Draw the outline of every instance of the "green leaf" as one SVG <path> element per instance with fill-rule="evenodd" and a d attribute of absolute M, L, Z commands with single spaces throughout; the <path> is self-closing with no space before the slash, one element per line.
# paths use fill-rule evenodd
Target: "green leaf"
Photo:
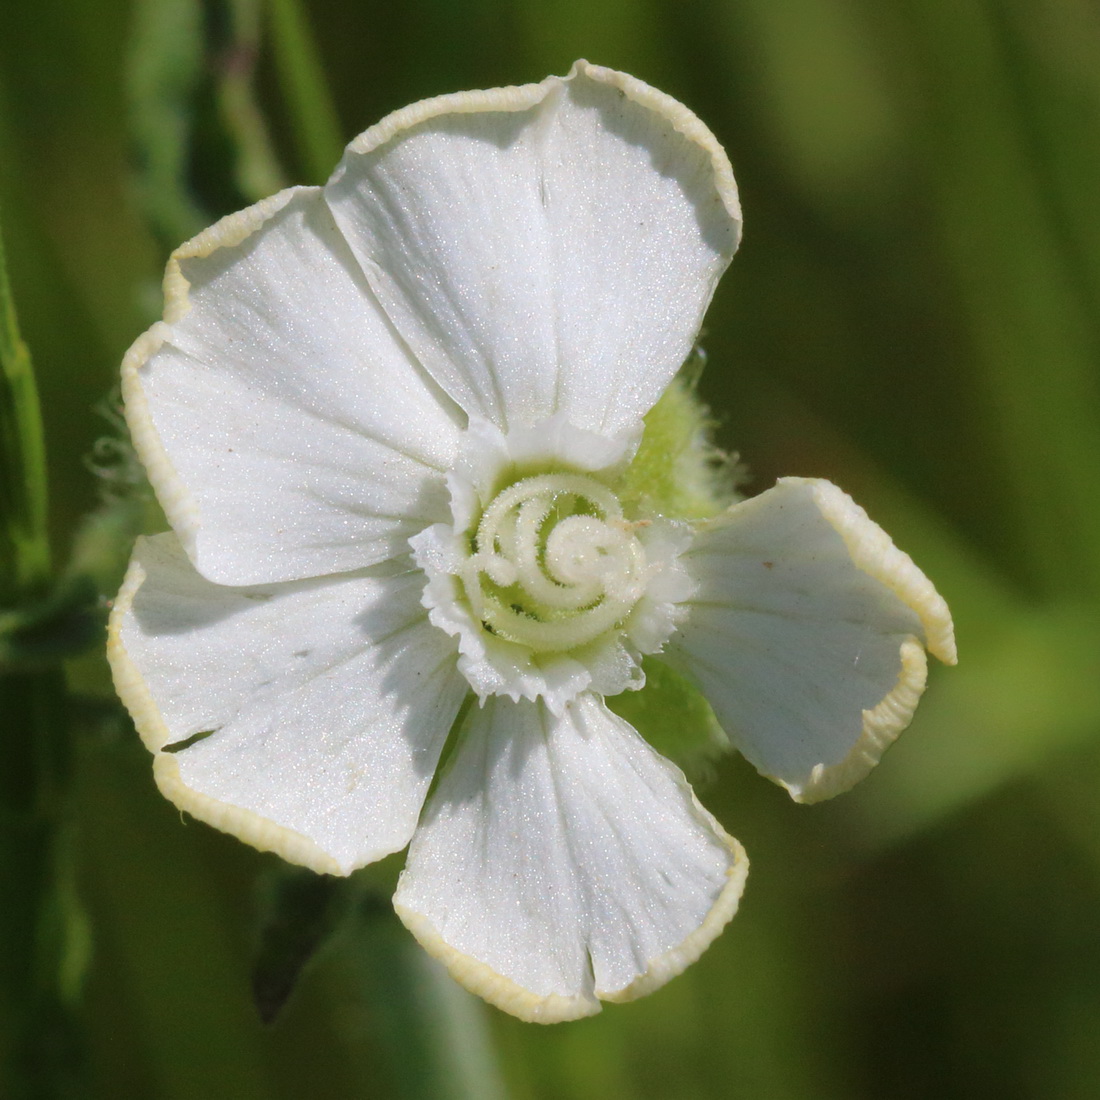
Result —
<path fill-rule="evenodd" d="M 348 881 L 320 875 L 305 869 L 283 866 L 269 872 L 261 884 L 262 891 L 259 942 L 252 973 L 253 1000 L 262 1021 L 268 1025 L 276 1019 L 294 990 L 304 968 L 336 928 L 340 916 L 346 908 Z"/>

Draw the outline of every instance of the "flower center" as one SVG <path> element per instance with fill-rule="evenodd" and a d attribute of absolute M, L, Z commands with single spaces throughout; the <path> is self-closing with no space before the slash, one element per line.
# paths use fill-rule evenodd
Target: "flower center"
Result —
<path fill-rule="evenodd" d="M 618 498 L 598 480 L 578 473 L 551 473 L 524 478 L 503 489 L 484 510 L 471 540 L 471 553 L 461 567 L 460 576 L 473 613 L 491 633 L 540 653 L 569 650 L 582 646 L 621 624 L 646 590 L 647 556 L 635 533 L 637 526 L 625 520 Z"/>
<path fill-rule="evenodd" d="M 643 686 L 642 655 L 659 652 L 684 616 L 694 585 L 679 560 L 693 534 L 687 525 L 655 515 L 634 523 L 635 511 L 620 490 L 633 436 L 608 438 L 574 426 L 558 415 L 504 434 L 488 421 L 471 418 L 463 448 L 445 481 L 450 497 L 450 522 L 435 522 L 409 539 L 414 562 L 426 578 L 422 601 L 433 624 L 457 639 L 458 668 L 481 701 L 493 696 L 542 701 L 556 714 L 584 690 L 611 696 Z"/>

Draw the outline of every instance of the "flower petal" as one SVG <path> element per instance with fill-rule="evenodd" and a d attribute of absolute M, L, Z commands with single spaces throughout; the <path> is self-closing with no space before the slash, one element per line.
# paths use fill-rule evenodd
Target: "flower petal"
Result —
<path fill-rule="evenodd" d="M 947 606 L 928 580 L 851 499 L 828 481 L 787 478 L 765 493 L 736 505 L 701 533 L 683 560 L 699 584 L 687 621 L 670 644 L 670 654 L 698 681 L 735 746 L 762 772 L 786 787 L 797 801 L 812 802 L 841 793 L 865 775 L 910 720 L 926 682 L 924 646 L 947 664 L 956 661 L 953 629 Z"/>
<path fill-rule="evenodd" d="M 562 412 L 578 427 L 613 435 L 636 426 L 687 357 L 718 278 L 732 257 L 740 234 L 740 207 L 729 161 L 709 130 L 684 106 L 632 77 L 580 61 L 566 78 L 551 77 L 539 84 L 445 96 L 412 105 L 388 117 L 353 142 L 325 191 L 333 212 L 384 307 L 423 364 L 466 412 L 490 420 L 504 431 Z"/>
<path fill-rule="evenodd" d="M 200 573 L 221 584 L 246 584 L 298 579 L 363 567 L 403 551 L 408 535 L 446 514 L 441 472 L 450 466 L 458 436 L 453 415 L 462 418 L 409 356 L 375 301 L 317 189 L 286 191 L 218 223 L 175 252 L 165 279 L 166 319 L 138 340 L 123 362 L 123 389 L 133 440 L 169 519 Z"/>
<path fill-rule="evenodd" d="M 600 1000 L 628 1000 L 659 987 L 697 958 L 734 914 L 748 867 L 742 849 L 698 803 L 680 772 L 657 754 L 595 695 L 583 695 L 556 718 L 541 704 L 491 699 L 482 710 L 470 711 L 453 764 L 426 808 L 395 897 L 397 912 L 429 952 L 443 960 L 459 983 L 526 1021 L 551 1022 L 598 1012 Z"/>
<path fill-rule="evenodd" d="M 453 643 L 429 624 L 419 601 L 423 580 L 417 572 L 383 568 L 319 581 L 241 588 L 215 586 L 196 573 L 171 534 L 140 540 L 111 617 L 109 649 L 115 684 L 155 762 L 156 778 L 163 792 L 183 810 L 258 847 L 319 871 L 343 874 L 403 847 L 411 836 L 443 743 L 467 689 L 454 667 Z"/>

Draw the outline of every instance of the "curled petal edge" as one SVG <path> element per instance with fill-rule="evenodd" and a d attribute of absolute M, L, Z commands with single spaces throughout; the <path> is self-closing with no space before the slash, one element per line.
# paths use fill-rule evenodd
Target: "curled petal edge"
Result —
<path fill-rule="evenodd" d="M 320 190 L 316 188 L 289 188 L 243 210 L 226 216 L 177 248 L 170 257 L 163 280 L 164 320 L 154 324 L 135 341 L 125 354 L 121 369 L 121 390 L 125 418 L 134 448 L 166 517 L 192 562 L 196 557 L 196 543 L 201 517 L 197 502 L 178 474 L 163 445 L 154 425 L 139 371 L 171 336 L 172 326 L 186 315 L 191 307 L 189 297 L 190 283 L 181 272 L 180 260 L 206 257 L 223 248 L 237 246 L 253 234 L 301 192 Z"/>
<path fill-rule="evenodd" d="M 900 646 L 901 667 L 895 687 L 873 708 L 864 709 L 862 735 L 843 760 L 831 766 L 817 765 L 803 785 L 782 784 L 796 802 L 811 803 L 828 799 L 851 788 L 871 771 L 887 748 L 910 723 L 927 681 L 926 649 L 946 665 L 957 664 L 957 651 L 951 614 L 945 600 L 907 554 L 896 547 L 888 535 L 844 492 L 826 480 L 791 477 L 779 479 L 781 484 L 808 485 L 823 516 L 840 535 L 855 566 L 884 585 L 918 615 L 926 635 L 923 641 L 911 635 Z"/>
<path fill-rule="evenodd" d="M 290 863 L 305 867 L 314 872 L 347 877 L 355 868 L 342 865 L 309 838 L 252 811 L 230 805 L 198 792 L 187 786 L 180 776 L 178 760 L 171 754 L 162 752 L 154 756 L 153 767 L 155 781 L 161 793 L 179 809 L 223 832 L 231 834 L 260 851 L 272 852 Z"/>
<path fill-rule="evenodd" d="M 864 710 L 861 736 L 843 760 L 830 766 L 819 764 L 814 767 L 808 779 L 802 784 L 785 783 L 771 776 L 783 785 L 795 802 L 809 804 L 828 799 L 848 790 L 867 775 L 876 766 L 884 752 L 910 723 L 926 684 L 927 674 L 927 660 L 923 645 L 913 636 L 903 642 L 900 650 L 901 668 L 898 680 L 893 688 L 875 707 Z"/>
<path fill-rule="evenodd" d="M 122 624 L 147 574 L 134 556 L 109 617 L 107 655 L 117 693 L 131 715 L 142 742 L 154 755 L 153 766 L 155 781 L 162 794 L 181 810 L 221 831 L 231 834 L 259 850 L 273 852 L 289 862 L 320 873 L 345 876 L 354 868 L 344 867 L 308 837 L 249 810 L 227 804 L 193 790 L 182 781 L 176 756 L 162 749 L 171 742 L 171 735 L 142 675 L 125 650 L 121 636 Z"/>
<path fill-rule="evenodd" d="M 354 139 L 347 147 L 347 153 L 368 154 L 407 130 L 425 121 L 445 115 L 491 111 L 520 111 L 538 104 L 555 88 L 579 75 L 616 88 L 628 98 L 666 119 L 676 131 L 703 149 L 710 157 L 714 173 L 714 185 L 728 213 L 737 226 L 735 248 L 740 239 L 742 216 L 737 187 L 727 154 L 708 127 L 689 109 L 670 96 L 627 74 L 582 60 L 576 61 L 565 78 L 551 76 L 538 83 L 479 91 L 470 91 L 446 94 L 417 102 L 392 113 Z M 341 174 L 338 168 L 333 181 Z"/>
<path fill-rule="evenodd" d="M 446 942 L 427 918 L 420 913 L 395 903 L 397 915 L 429 955 L 440 961 L 460 985 L 502 1010 L 526 1022 L 548 1024 L 583 1018 L 601 1012 L 601 1001 L 615 1003 L 631 1001 L 658 989 L 698 959 L 736 913 L 748 872 L 748 857 L 739 842 L 727 834 L 709 813 L 692 797 L 696 808 L 705 818 L 733 855 L 726 882 L 714 904 L 698 927 L 680 944 L 649 962 L 647 970 L 621 990 L 597 990 L 592 994 L 565 995 L 561 994 L 538 995 L 499 973 L 481 961 L 454 948 Z"/>
<path fill-rule="evenodd" d="M 957 651 L 951 614 L 944 599 L 907 554 L 896 547 L 887 533 L 870 519 L 864 510 L 836 485 L 821 479 L 790 477 L 778 479 L 780 484 L 808 486 L 821 513 L 843 539 L 854 565 L 886 587 L 919 616 L 925 633 L 924 644 L 930 653 L 949 666 L 957 663 Z"/>

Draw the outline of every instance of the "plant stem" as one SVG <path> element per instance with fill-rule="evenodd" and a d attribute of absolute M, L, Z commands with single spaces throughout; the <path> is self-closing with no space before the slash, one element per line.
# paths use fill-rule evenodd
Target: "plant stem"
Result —
<path fill-rule="evenodd" d="M 299 0 L 269 0 L 270 23 L 275 61 L 283 96 L 290 116 L 291 130 L 296 146 L 297 156 L 309 183 L 321 183 L 330 175 L 340 157 L 343 145 L 338 117 L 327 86 L 317 48 Z"/>
<path fill-rule="evenodd" d="M 45 449 L 39 398 L 30 353 L 20 334 L 7 269 L 2 229 L 0 225 L 0 460 L 0 515 L 4 520 L 10 542 L 11 566 L 3 571 L 8 574 L 0 580 L 0 598 L 11 600 L 19 596 L 42 594 L 50 574 L 50 557 L 47 527 L 47 482 Z"/>
<path fill-rule="evenodd" d="M 10 1080 L 0 1080 L 0 1092 L 15 1097 L 80 1095 L 81 1067 L 78 1034 L 70 1009 L 80 975 L 72 978 L 71 949 L 79 913 L 72 891 L 72 849 L 66 833 L 69 749 L 64 678 L 58 666 L 22 675 L 0 670 L 0 712 L 3 716 L 0 779 L 0 876 L 6 900 L 0 908 L 0 937 L 7 962 L 0 968 L 0 998 L 9 1030 L 3 1044 Z M 46 598 L 51 578 L 47 524 L 48 510 L 45 445 L 38 394 L 30 353 L 20 334 L 0 233 L 0 519 L 8 534 L 10 553 L 0 565 L 0 596 L 11 608 L 0 622 L 16 620 L 24 609 Z"/>
<path fill-rule="evenodd" d="M 235 149 L 236 163 L 234 175 L 237 188 L 248 202 L 255 202 L 284 188 L 287 184 L 273 146 L 268 126 L 256 94 L 256 72 L 260 51 L 262 0 L 230 0 L 228 7 L 230 26 L 229 40 L 218 63 L 217 91 L 221 121 Z"/>

